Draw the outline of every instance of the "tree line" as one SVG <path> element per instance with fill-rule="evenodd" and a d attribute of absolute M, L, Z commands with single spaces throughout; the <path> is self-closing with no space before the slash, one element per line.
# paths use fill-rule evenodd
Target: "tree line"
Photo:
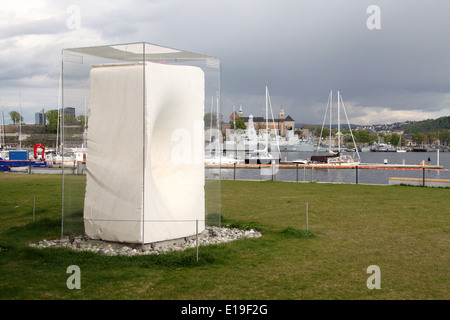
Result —
<path fill-rule="evenodd" d="M 369 144 L 380 141 L 386 143 L 396 146 L 405 146 L 407 141 L 401 136 L 405 136 L 397 133 L 388 134 L 380 133 L 370 133 L 364 129 L 359 130 L 352 130 L 353 135 L 356 143 L 364 143 Z M 420 132 L 406 135 L 410 136 L 414 143 L 419 144 L 425 143 L 430 145 L 439 139 L 441 145 L 449 145 L 450 139 L 450 130 L 446 129 L 441 129 L 436 131 L 430 131 L 426 133 Z M 325 127 L 323 129 L 311 125 L 310 130 L 315 136 L 319 136 L 322 129 L 322 137 L 327 137 L 330 133 L 330 129 Z M 344 143 L 353 142 L 352 139 L 350 130 L 344 130 L 340 131 L 344 134 Z M 332 130 L 332 135 L 334 135 L 338 130 Z"/>
<path fill-rule="evenodd" d="M 363 130 L 359 130 L 354 133 L 356 142 L 368 142 L 368 143 L 377 141 L 379 136 L 383 142 L 396 146 L 400 145 L 405 146 L 406 142 L 406 139 L 401 139 L 401 135 L 394 133 L 389 135 L 381 133 L 375 134 L 368 134 Z M 436 132 L 432 131 L 427 133 L 419 132 L 412 134 L 407 134 L 407 136 L 410 136 L 412 141 L 417 144 L 421 144 L 424 143 L 429 144 L 433 144 L 436 140 L 440 140 L 440 145 L 448 145 L 450 140 L 450 130 L 442 129 Z"/>
<path fill-rule="evenodd" d="M 421 133 L 428 134 L 429 132 L 433 132 L 437 133 L 443 130 L 450 130 L 450 116 L 445 116 L 435 119 L 430 119 L 414 122 L 410 122 L 402 125 L 401 127 L 404 132 L 408 134 L 414 134 Z"/>
<path fill-rule="evenodd" d="M 46 122 L 46 131 L 49 133 L 57 133 L 57 129 L 60 124 L 62 115 L 56 110 L 50 110 L 45 112 Z M 83 131 L 85 127 L 86 117 L 84 115 L 80 115 L 76 116 L 72 114 L 64 114 L 64 126 L 80 126 Z M 60 117 L 59 122 L 58 121 L 58 116 Z"/>
<path fill-rule="evenodd" d="M 442 117 L 435 120 L 426 120 L 418 122 L 409 122 L 401 125 L 395 128 L 397 130 L 403 130 L 407 136 L 417 144 L 423 144 L 421 143 L 431 144 L 439 139 L 441 145 L 449 145 L 450 139 L 450 117 Z M 395 146 L 405 146 L 407 142 L 406 138 L 397 133 L 385 134 L 380 132 L 376 133 L 370 133 L 364 129 L 352 130 L 353 135 L 356 143 L 362 143 L 369 144 L 380 141 L 384 143 L 389 143 Z M 318 137 L 329 137 L 331 128 L 318 125 L 310 125 L 308 128 L 311 135 Z M 212 123 L 214 127 L 217 123 L 217 117 L 213 114 L 209 113 L 205 115 L 205 126 L 209 127 Z M 232 124 L 235 129 L 246 129 L 245 123 L 241 118 L 236 118 Z M 349 143 L 353 142 L 350 130 L 341 130 L 344 135 L 344 142 Z M 330 133 L 334 136 L 338 129 L 333 128 Z M 302 134 L 302 130 L 295 130 L 295 134 Z"/>
<path fill-rule="evenodd" d="M 57 128 L 60 123 L 62 116 L 57 110 L 50 110 L 44 113 L 46 121 L 45 126 L 46 124 L 46 132 L 51 133 L 57 133 Z M 67 126 L 80 126 L 84 131 L 86 119 L 85 115 L 80 115 L 76 116 L 72 114 L 64 114 L 64 124 Z M 18 124 L 23 123 L 23 118 L 20 113 L 16 111 L 12 111 L 8 113 L 14 125 Z M 59 121 L 57 120 L 59 115 Z"/>

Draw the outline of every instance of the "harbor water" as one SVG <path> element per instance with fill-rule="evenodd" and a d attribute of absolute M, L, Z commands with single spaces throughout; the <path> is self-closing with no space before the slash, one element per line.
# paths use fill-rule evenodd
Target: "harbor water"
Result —
<path fill-rule="evenodd" d="M 260 167 L 253 165 L 251 169 L 229 166 L 220 169 L 205 167 L 205 177 L 209 179 L 242 180 L 266 180 L 312 182 L 348 183 L 389 185 L 389 178 L 405 178 L 450 180 L 450 152 L 406 152 L 402 153 L 392 152 L 360 152 L 360 163 L 357 168 L 352 167 L 340 169 L 311 167 L 300 165 L 292 165 L 281 168 L 277 166 L 265 166 Z M 281 161 L 287 163 L 300 159 L 310 159 L 314 152 L 281 152 Z M 61 174 L 61 168 L 38 168 L 32 167 L 31 174 Z M 65 168 L 65 174 L 85 174 L 85 165 Z M 21 172 L 29 173 L 29 167 L 24 167 Z M 357 159 L 356 153 L 346 153 Z M 444 169 L 435 169 L 438 164 Z M 400 168 L 394 166 L 400 164 Z"/>
<path fill-rule="evenodd" d="M 385 185 L 389 184 L 389 178 L 445 179 L 450 180 L 450 152 L 406 152 L 402 153 L 392 152 L 360 152 L 361 164 L 356 168 L 339 169 L 321 168 L 313 168 L 301 166 L 293 166 L 289 169 L 280 169 L 275 166 L 273 168 L 249 169 L 244 169 L 222 168 L 219 173 L 219 169 L 206 169 L 206 178 L 218 178 L 219 174 L 222 179 L 234 179 L 290 181 L 309 182 L 355 183 L 364 184 L 376 184 Z M 287 162 L 299 159 L 310 159 L 314 153 L 310 152 L 281 152 L 281 161 Z M 380 164 L 375 168 L 368 168 L 363 165 Z M 394 168 L 388 165 L 405 165 L 405 168 Z M 443 169 L 433 169 L 429 166 L 435 166 L 440 165 Z M 407 166 L 416 166 L 425 163 L 425 166 L 413 168 Z M 356 153 L 352 153 L 353 157 L 357 159 Z"/>

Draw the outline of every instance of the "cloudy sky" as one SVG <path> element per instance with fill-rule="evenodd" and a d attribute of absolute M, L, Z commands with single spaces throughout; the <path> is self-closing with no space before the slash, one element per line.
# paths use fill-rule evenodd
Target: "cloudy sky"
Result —
<path fill-rule="evenodd" d="M 147 42 L 221 58 L 222 65 L 222 112 L 225 118 L 241 105 L 246 115 L 264 116 L 264 89 L 268 85 L 274 114 L 278 114 L 281 107 L 299 123 L 322 123 L 330 89 L 341 92 L 351 123 L 366 124 L 389 123 L 398 121 L 427 119 L 450 115 L 450 1 L 444 0 L 238 0 L 81 1 L 26 0 L 2 1 L 0 16 L 0 106 L 4 107 L 6 122 L 10 121 L 8 114 L 11 110 L 22 111 L 26 123 L 34 123 L 34 113 L 42 109 L 49 110 L 58 106 L 58 83 L 60 71 L 61 49 L 67 48 L 136 42 Z"/>

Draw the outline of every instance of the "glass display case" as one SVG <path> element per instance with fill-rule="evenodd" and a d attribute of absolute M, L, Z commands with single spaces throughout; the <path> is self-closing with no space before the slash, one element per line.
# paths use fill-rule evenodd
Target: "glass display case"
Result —
<path fill-rule="evenodd" d="M 220 136 L 220 97 L 221 59 L 147 43 L 131 43 L 79 48 L 62 49 L 61 79 L 60 142 L 58 150 L 63 165 L 62 186 L 62 213 L 61 236 L 72 234 L 86 234 L 89 238 L 116 242 L 145 244 L 188 237 L 203 231 L 207 225 L 220 225 L 220 161 L 218 166 L 219 174 L 205 177 L 205 153 L 212 151 L 220 159 L 222 147 L 219 139 L 213 144 L 209 136 Z"/>

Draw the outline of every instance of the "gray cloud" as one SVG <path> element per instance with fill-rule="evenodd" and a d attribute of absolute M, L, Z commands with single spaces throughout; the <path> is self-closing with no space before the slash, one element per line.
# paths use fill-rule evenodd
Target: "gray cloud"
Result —
<path fill-rule="evenodd" d="M 0 61 L 2 68 L 0 79 L 2 86 L 44 86 L 43 79 L 48 78 L 51 85 L 57 84 L 59 55 L 62 48 L 125 42 L 143 41 L 219 57 L 222 61 L 222 108 L 225 119 L 231 113 L 233 104 L 243 104 L 245 112 L 261 115 L 265 84 L 269 85 L 275 114 L 283 104 L 286 112 L 299 122 L 321 123 L 330 89 L 340 90 L 351 108 L 356 119 L 375 123 L 402 118 L 402 109 L 405 116 L 418 118 L 430 116 L 447 115 L 450 111 L 450 43 L 447 39 L 450 29 L 450 3 L 443 1 L 363 1 L 359 0 L 333 1 L 246 0 L 136 1 L 120 3 L 107 1 L 79 1 L 81 28 L 77 30 L 68 30 L 66 23 L 68 16 L 66 9 L 72 2 L 48 1 L 45 10 L 52 10 L 53 14 L 44 19 L 20 20 L 0 29 Z M 369 30 L 365 23 L 370 16 L 365 9 L 374 3 L 381 9 L 381 30 Z M 6 91 L 0 91 L 0 98 L 9 102 Z M 40 108 L 39 98 L 35 97 L 36 111 Z"/>
<path fill-rule="evenodd" d="M 14 23 L 0 29 L 0 38 L 10 38 L 18 36 L 28 35 L 51 34 L 59 33 L 66 30 L 62 27 L 65 26 L 66 21 L 62 16 L 57 18 L 52 18 L 40 20 L 33 21 L 29 21 L 22 23 Z"/>

